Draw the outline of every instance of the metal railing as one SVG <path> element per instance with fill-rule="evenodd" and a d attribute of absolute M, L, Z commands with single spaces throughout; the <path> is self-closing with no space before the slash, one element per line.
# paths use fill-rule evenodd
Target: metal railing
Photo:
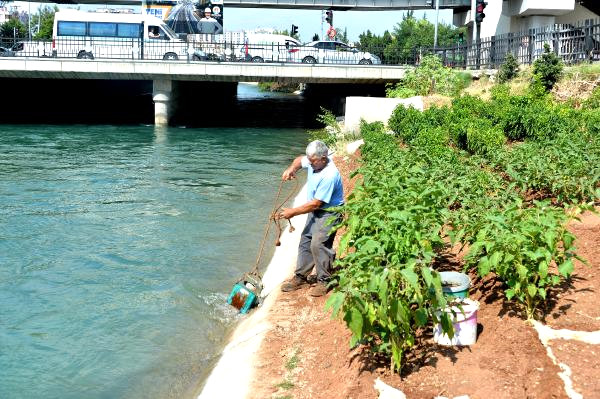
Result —
<path fill-rule="evenodd" d="M 421 55 L 428 54 L 438 54 L 446 66 L 478 69 L 481 68 L 498 68 L 505 60 L 508 54 L 514 55 L 520 64 L 531 64 L 544 53 L 544 44 L 549 46 L 551 50 L 561 58 L 565 64 L 570 65 L 585 61 L 593 61 L 600 60 L 600 20 L 586 20 L 574 25 L 558 25 L 529 30 L 522 32 L 505 34 L 483 39 L 470 45 L 459 45 L 435 49 L 431 48 L 421 48 Z"/>
<path fill-rule="evenodd" d="M 558 25 L 486 38 L 476 43 L 434 48 L 417 47 L 413 48 L 398 47 L 391 43 L 384 46 L 373 46 L 365 45 L 354 48 L 335 42 L 322 42 L 316 46 L 295 46 L 276 43 L 248 43 L 221 41 L 214 41 L 209 37 L 203 38 L 198 35 L 189 35 L 187 40 L 175 41 L 153 39 L 145 40 L 134 38 L 60 38 L 54 42 L 17 40 L 10 38 L 0 38 L 0 46 L 8 48 L 1 56 L 74 58 L 91 59 L 167 60 L 185 62 L 204 61 L 233 62 L 300 63 L 309 64 L 418 65 L 424 55 L 437 54 L 446 66 L 458 68 L 497 68 L 505 61 L 507 54 L 513 54 L 521 64 L 531 64 L 542 55 L 546 43 L 567 65 L 590 60 L 600 60 L 600 20 L 587 20 L 575 25 Z"/>

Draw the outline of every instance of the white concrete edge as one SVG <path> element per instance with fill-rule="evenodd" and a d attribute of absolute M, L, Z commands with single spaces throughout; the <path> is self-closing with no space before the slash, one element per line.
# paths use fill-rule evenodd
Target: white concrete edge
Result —
<path fill-rule="evenodd" d="M 257 356 L 263 339 L 272 326 L 267 317 L 279 294 L 278 286 L 292 274 L 295 268 L 299 240 L 307 215 L 301 215 L 291 219 L 296 231 L 290 233 L 286 227 L 280 239 L 282 245 L 277 247 L 263 277 L 262 305 L 250 313 L 236 328 L 230 341 L 223 351 L 221 357 L 207 379 L 197 399 L 237 398 L 246 398 L 254 375 L 253 358 Z M 306 202 L 306 187 L 305 185 L 294 199 L 294 206 L 298 206 Z"/>
<path fill-rule="evenodd" d="M 549 344 L 549 341 L 555 339 L 570 339 L 579 340 L 584 342 L 598 344 L 599 342 L 588 342 L 589 337 L 588 334 L 594 334 L 592 341 L 597 340 L 597 336 L 600 332 L 598 331 L 590 333 L 588 332 L 568 330 L 555 330 L 535 320 L 530 321 L 536 331 L 541 342 L 546 349 L 547 354 L 554 364 L 558 366 L 561 370 L 561 372 L 557 373 L 563 382 L 566 395 L 571 399 L 583 399 L 583 396 L 574 389 L 572 378 L 571 380 L 572 371 L 568 365 L 558 361 Z"/>

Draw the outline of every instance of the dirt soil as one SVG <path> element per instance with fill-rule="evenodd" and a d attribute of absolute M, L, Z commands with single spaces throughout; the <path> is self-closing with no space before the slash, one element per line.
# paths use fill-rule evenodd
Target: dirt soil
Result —
<path fill-rule="evenodd" d="M 254 399 L 343 399 L 375 399 L 380 395 L 372 386 L 377 378 L 405 393 L 409 399 L 467 395 L 471 398 L 567 398 L 563 382 L 557 373 L 563 371 L 550 359 L 535 330 L 524 319 L 520 311 L 504 300 L 500 283 L 492 279 L 481 280 L 472 275 L 471 298 L 480 301 L 478 316 L 478 338 L 475 345 L 463 347 L 447 347 L 434 344 L 431 330 L 422 331 L 401 375 L 389 373 L 388 364 L 373 356 L 363 347 L 351 349 L 349 345 L 350 334 L 343 321 L 332 320 L 324 308 L 326 297 L 316 298 L 308 296 L 308 287 L 289 293 L 283 293 L 269 315 L 274 327 L 264 340 L 255 365 L 255 377 L 249 398 Z M 578 265 L 572 279 L 557 290 L 558 299 L 548 307 L 545 323 L 553 328 L 593 331 L 600 330 L 600 294 L 600 217 L 586 213 L 580 222 L 573 223 L 569 228 L 576 234 L 579 254 L 588 260 L 590 266 Z M 598 359 L 600 347 L 572 340 L 557 339 L 549 343 L 558 361 L 571 368 L 574 390 L 587 398 L 600 397 L 600 363 Z M 345 188 L 351 188 L 356 183 L 348 181 L 348 175 L 358 164 L 357 156 L 334 160 L 344 178 Z M 443 263 L 446 269 L 461 270 L 463 254 L 450 248 Z"/>

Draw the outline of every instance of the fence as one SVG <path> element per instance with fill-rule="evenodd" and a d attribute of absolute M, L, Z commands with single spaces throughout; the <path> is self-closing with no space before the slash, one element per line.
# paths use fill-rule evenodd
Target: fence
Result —
<path fill-rule="evenodd" d="M 545 44 L 568 65 L 586 61 L 600 60 L 600 20 L 586 20 L 574 25 L 558 25 L 533 29 L 523 32 L 505 34 L 483 39 L 476 43 L 436 49 L 428 48 L 421 49 L 420 55 L 429 54 L 436 54 L 440 56 L 445 65 L 453 67 L 470 68 L 497 68 L 504 62 L 507 55 L 512 53 L 520 64 L 531 64 L 543 54 Z"/>
<path fill-rule="evenodd" d="M 360 46 L 354 49 L 342 43 L 322 41 L 310 46 L 293 46 L 275 43 L 249 43 L 214 41 L 210 38 L 199 40 L 189 37 L 187 41 L 146 40 L 131 38 L 114 39 L 102 38 L 58 38 L 54 43 L 47 41 L 18 41 L 12 38 L 0 38 L 0 46 L 7 48 L 0 56 L 49 57 L 96 59 L 137 59 L 195 61 L 300 63 L 317 64 L 361 64 L 418 65 L 423 55 L 434 54 L 439 55 L 445 65 L 458 68 L 497 68 L 505 61 L 507 54 L 513 54 L 521 64 L 530 64 L 540 57 L 546 43 L 567 65 L 589 60 L 600 60 L 600 20 L 587 20 L 574 25 L 558 25 L 490 37 L 468 45 L 432 48 L 402 48 L 391 43 L 384 46 Z"/>

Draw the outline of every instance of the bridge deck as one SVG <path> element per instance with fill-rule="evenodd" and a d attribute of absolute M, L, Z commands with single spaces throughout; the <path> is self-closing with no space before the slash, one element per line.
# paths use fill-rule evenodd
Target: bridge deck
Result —
<path fill-rule="evenodd" d="M 7 78 L 92 79 L 137 80 L 169 80 L 235 82 L 246 81 L 269 81 L 311 83 L 377 83 L 396 82 L 400 80 L 408 67 L 380 65 L 342 65 L 270 64 L 248 63 L 163 61 L 93 60 L 15 58 L 0 60 L 0 77 Z"/>

